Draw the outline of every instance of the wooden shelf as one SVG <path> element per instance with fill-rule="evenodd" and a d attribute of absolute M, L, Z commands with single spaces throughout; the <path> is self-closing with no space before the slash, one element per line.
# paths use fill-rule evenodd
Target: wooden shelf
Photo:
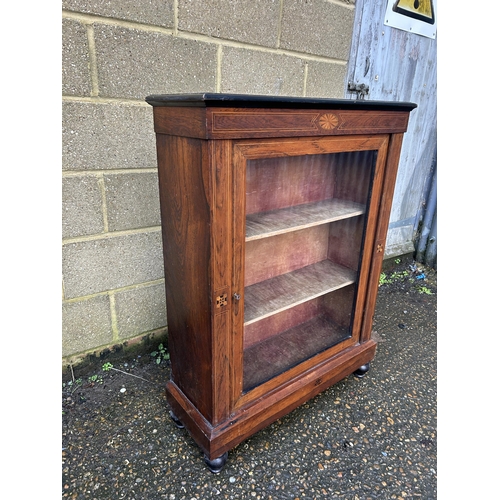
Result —
<path fill-rule="evenodd" d="M 248 390 L 276 376 L 349 337 L 349 329 L 340 327 L 328 319 L 325 315 L 321 315 L 294 327 L 244 350 L 244 375 L 243 379 L 244 389 Z"/>
<path fill-rule="evenodd" d="M 252 214 L 246 216 L 246 241 L 250 241 L 298 230 L 339 220 L 360 215 L 364 213 L 364 205 L 347 200 L 335 199 L 331 199 L 318 202 L 305 204 L 267 212 Z"/>
<path fill-rule="evenodd" d="M 245 301 L 244 324 L 247 325 L 259 320 L 290 308 L 353 283 L 356 279 L 356 273 L 352 270 L 328 260 L 325 260 L 291 272 L 245 287 Z"/>

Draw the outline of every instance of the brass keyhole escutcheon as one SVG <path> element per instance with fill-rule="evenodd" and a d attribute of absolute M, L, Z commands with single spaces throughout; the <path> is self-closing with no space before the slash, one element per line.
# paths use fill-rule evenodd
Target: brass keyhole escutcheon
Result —
<path fill-rule="evenodd" d="M 379 253 L 383 251 L 383 245 L 379 244 L 377 246 L 377 253 Z"/>

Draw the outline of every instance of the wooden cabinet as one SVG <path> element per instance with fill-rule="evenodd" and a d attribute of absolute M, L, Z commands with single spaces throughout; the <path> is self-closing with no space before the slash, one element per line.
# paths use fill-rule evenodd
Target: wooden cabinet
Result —
<path fill-rule="evenodd" d="M 149 95 L 146 99 L 154 108 L 162 223 L 169 345 L 173 373 L 165 391 L 176 424 L 185 426 L 205 454 L 205 462 L 214 473 L 221 469 L 231 448 L 341 379 L 353 373 L 364 376 L 375 354 L 376 344 L 370 335 L 401 145 L 410 114 L 416 104 L 363 101 L 220 94 Z"/>

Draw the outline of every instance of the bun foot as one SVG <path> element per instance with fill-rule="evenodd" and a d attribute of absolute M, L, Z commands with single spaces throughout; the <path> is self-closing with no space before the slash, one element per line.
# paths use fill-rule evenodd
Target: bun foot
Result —
<path fill-rule="evenodd" d="M 369 370 L 370 368 L 370 363 L 366 363 L 368 364 L 363 365 L 360 367 L 353 373 L 356 377 L 360 378 L 364 377 Z"/>
<path fill-rule="evenodd" d="M 171 418 L 175 424 L 179 429 L 183 429 L 184 427 L 184 425 L 182 423 L 171 410 L 169 413 Z"/>
<path fill-rule="evenodd" d="M 205 454 L 204 460 L 209 469 L 212 473 L 217 474 L 222 470 L 227 460 L 228 456 L 228 452 L 225 452 L 224 454 L 219 457 L 212 460 L 210 460 Z"/>

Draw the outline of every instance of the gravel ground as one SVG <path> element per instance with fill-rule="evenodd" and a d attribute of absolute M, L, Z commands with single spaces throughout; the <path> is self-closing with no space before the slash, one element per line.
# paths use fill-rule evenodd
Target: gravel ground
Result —
<path fill-rule="evenodd" d="M 374 335 L 379 341 L 376 355 L 365 378 L 348 377 L 230 451 L 227 464 L 219 475 L 212 474 L 205 466 L 201 452 L 186 432 L 177 428 L 169 417 L 164 388 L 170 372 L 169 361 L 158 363 L 148 354 L 115 363 L 111 370 L 103 371 L 101 366 L 79 380 L 64 383 L 62 393 L 62 499 L 152 499 L 181 500 L 204 499 L 347 499 L 352 500 L 421 498 L 426 500 L 437 499 L 437 274 L 426 267 L 413 268 L 411 260 L 403 259 L 385 266 L 374 322 Z"/>

